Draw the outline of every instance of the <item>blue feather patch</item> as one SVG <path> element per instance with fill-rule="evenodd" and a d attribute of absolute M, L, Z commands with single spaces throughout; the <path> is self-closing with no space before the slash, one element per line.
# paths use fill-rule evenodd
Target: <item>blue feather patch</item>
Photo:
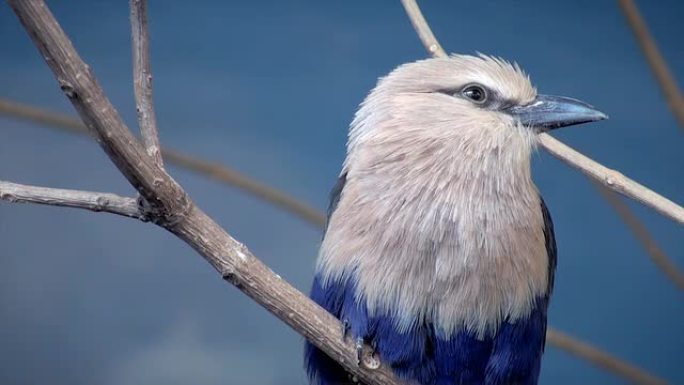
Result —
<path fill-rule="evenodd" d="M 436 335 L 432 323 L 422 323 L 403 333 L 398 331 L 392 318 L 388 316 L 369 317 L 366 306 L 355 299 L 354 277 L 347 277 L 322 287 L 320 279 L 315 277 L 311 293 L 311 298 L 339 319 L 348 322 L 350 335 L 354 338 L 361 337 L 373 346 L 382 361 L 390 365 L 396 374 L 402 378 L 412 380 L 424 385 L 459 384 L 467 385 L 472 384 L 502 385 L 506 384 L 535 385 L 538 377 L 546 327 L 547 297 L 539 298 L 534 309 L 529 316 L 513 323 L 504 322 L 494 337 L 481 339 L 464 330 L 446 339 Z M 306 369 L 313 385 L 351 384 L 348 374 L 341 367 L 307 341 L 305 352 Z"/>
<path fill-rule="evenodd" d="M 326 385 L 341 384 L 349 382 L 349 378 L 346 372 L 342 367 L 320 350 L 318 349 L 308 341 L 306 341 L 304 354 L 306 370 L 312 384 Z M 345 290 L 344 285 L 330 285 L 324 290 L 318 276 L 315 276 L 310 295 L 311 299 L 339 319 L 341 310 L 344 302 Z"/>

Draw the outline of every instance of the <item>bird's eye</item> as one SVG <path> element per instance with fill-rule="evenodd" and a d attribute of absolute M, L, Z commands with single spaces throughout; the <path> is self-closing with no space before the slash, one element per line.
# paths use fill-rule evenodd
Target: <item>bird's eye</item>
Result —
<path fill-rule="evenodd" d="M 487 92 L 482 86 L 478 85 L 469 85 L 464 88 L 461 92 L 463 96 L 467 98 L 473 102 L 477 104 L 483 104 L 487 99 Z"/>

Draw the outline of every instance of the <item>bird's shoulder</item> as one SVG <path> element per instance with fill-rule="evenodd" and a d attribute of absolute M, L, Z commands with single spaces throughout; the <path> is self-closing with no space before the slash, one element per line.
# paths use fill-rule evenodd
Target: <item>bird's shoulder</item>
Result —
<path fill-rule="evenodd" d="M 326 230 L 331 217 L 336 209 L 340 200 L 342 192 L 346 184 L 347 180 L 347 172 L 343 171 L 339 176 L 330 193 L 329 202 L 326 214 L 327 214 L 326 221 Z"/>

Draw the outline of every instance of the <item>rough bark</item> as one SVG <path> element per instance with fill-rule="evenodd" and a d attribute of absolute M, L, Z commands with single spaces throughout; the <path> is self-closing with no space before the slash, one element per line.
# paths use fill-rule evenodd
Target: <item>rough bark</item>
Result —
<path fill-rule="evenodd" d="M 44 2 L 40 0 L 10 0 L 8 1 L 55 75 L 61 88 L 108 156 L 148 204 L 146 210 L 151 221 L 173 233 L 192 247 L 227 280 L 320 348 L 366 384 L 402 384 L 385 365 L 375 366 L 375 360 L 366 360 L 357 366 L 354 343 L 344 340 L 340 322 L 296 289 L 284 281 L 260 261 L 243 245 L 234 239 L 192 202 L 183 189 L 161 168 L 156 164 L 122 121 L 118 113 L 107 98 L 91 70 L 81 59 Z"/>

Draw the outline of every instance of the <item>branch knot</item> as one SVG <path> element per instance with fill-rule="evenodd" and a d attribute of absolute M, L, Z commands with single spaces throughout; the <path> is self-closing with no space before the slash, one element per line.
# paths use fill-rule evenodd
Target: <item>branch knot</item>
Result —
<path fill-rule="evenodd" d="M 73 99 L 77 99 L 78 95 L 74 87 L 71 83 L 64 79 L 58 79 L 58 80 L 60 87 L 60 88 L 63 92 L 70 100 Z"/>

